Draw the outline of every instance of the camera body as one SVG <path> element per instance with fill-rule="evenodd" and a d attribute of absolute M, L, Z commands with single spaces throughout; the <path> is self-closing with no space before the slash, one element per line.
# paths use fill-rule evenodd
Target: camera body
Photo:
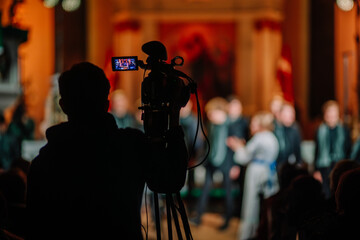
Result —
<path fill-rule="evenodd" d="M 137 70 L 139 67 L 146 70 L 150 70 L 150 72 L 143 80 L 141 88 L 141 100 L 142 104 L 139 108 L 143 110 L 142 118 L 144 122 L 144 126 L 145 134 L 150 137 L 164 137 L 166 133 L 171 127 L 175 127 L 179 125 L 179 114 L 181 107 L 185 106 L 190 97 L 190 87 L 186 84 L 181 77 L 187 76 L 173 67 L 183 65 L 183 58 L 178 56 L 173 59 L 170 64 L 166 63 L 167 57 L 166 47 L 160 42 L 156 41 L 151 41 L 143 45 L 142 49 L 148 56 L 146 64 L 135 56 L 121 57 L 112 57 L 112 67 L 113 71 L 126 71 Z"/>

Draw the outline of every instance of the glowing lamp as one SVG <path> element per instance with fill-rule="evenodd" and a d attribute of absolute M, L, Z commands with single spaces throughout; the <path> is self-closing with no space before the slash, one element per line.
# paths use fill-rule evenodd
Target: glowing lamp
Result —
<path fill-rule="evenodd" d="M 81 0 L 63 0 L 62 2 L 62 6 L 64 10 L 69 12 L 77 10 L 80 6 L 81 4 Z"/>
<path fill-rule="evenodd" d="M 60 1 L 58 0 L 44 0 L 43 3 L 45 7 L 50 8 L 55 7 L 55 5 Z"/>
<path fill-rule="evenodd" d="M 339 8 L 344 11 L 348 11 L 352 10 L 352 9 L 354 5 L 354 0 L 336 0 L 336 3 Z"/>
<path fill-rule="evenodd" d="M 61 5 L 62 7 L 65 11 L 70 12 L 77 10 L 80 6 L 81 4 L 81 0 L 62 0 Z M 61 0 L 43 0 L 43 2 L 44 6 L 48 8 L 52 8 L 56 6 L 60 1 Z"/>

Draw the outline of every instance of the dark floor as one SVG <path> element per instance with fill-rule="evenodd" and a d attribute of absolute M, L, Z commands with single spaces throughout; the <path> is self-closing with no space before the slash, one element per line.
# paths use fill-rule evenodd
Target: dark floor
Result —
<path fill-rule="evenodd" d="M 191 232 L 194 240 L 237 240 L 237 234 L 240 222 L 239 218 L 240 212 L 239 202 L 238 197 L 234 196 L 234 213 L 232 218 L 227 229 L 223 230 L 218 229 L 223 223 L 222 213 L 223 213 L 225 209 L 223 196 L 219 195 L 213 194 L 209 201 L 206 213 L 202 216 L 202 220 L 201 225 L 197 226 L 190 224 Z M 144 227 L 148 226 L 148 240 L 156 240 L 156 231 L 155 224 L 152 220 L 150 206 L 147 210 L 148 213 L 146 215 L 146 210 L 147 209 L 143 208 L 142 215 L 143 225 Z M 184 197 L 183 201 L 185 205 L 189 219 L 191 219 L 195 213 L 195 207 L 198 199 L 196 196 L 189 199 Z M 163 212 L 161 224 L 161 239 L 168 239 L 168 234 L 165 210 L 160 199 L 160 211 Z M 173 229 L 173 233 L 174 239 L 178 239 L 176 235 L 176 231 L 177 230 Z M 149 219 L 147 224 L 146 219 Z M 148 218 L 145 216 L 148 215 Z"/>
<path fill-rule="evenodd" d="M 240 223 L 239 218 L 234 218 L 230 221 L 228 229 L 221 231 L 217 228 L 222 225 L 223 221 L 221 215 L 214 213 L 205 213 L 203 216 L 202 224 L 198 226 L 191 225 L 191 232 L 194 240 L 237 240 L 237 233 Z M 149 223 L 149 227 L 148 240 L 156 240 L 156 232 L 155 225 L 151 222 Z M 162 235 L 161 239 L 168 239 L 167 230 L 167 224 L 165 220 L 163 220 L 161 225 L 162 229 L 161 234 Z M 179 239 L 175 236 L 176 232 L 174 229 L 173 232 L 174 239 Z"/>

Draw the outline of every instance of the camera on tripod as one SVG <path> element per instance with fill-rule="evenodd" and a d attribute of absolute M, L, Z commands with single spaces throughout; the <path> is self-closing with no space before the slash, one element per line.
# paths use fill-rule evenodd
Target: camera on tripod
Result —
<path fill-rule="evenodd" d="M 139 68 L 152 71 L 143 79 L 141 90 L 142 107 L 138 107 L 143 110 L 144 129 L 147 136 L 154 137 L 161 137 L 165 135 L 167 130 L 171 128 L 179 125 L 179 112 L 181 108 L 185 106 L 189 99 L 194 85 L 192 80 L 184 73 L 175 69 L 174 66 L 182 66 L 184 61 L 182 57 L 178 56 L 172 59 L 170 64 L 166 63 L 167 59 L 167 52 L 165 47 L 160 41 L 152 41 L 142 45 L 142 51 L 149 55 L 145 63 L 136 56 L 116 57 L 112 57 L 112 71 L 137 71 Z M 189 79 L 187 85 L 182 78 Z"/>
<path fill-rule="evenodd" d="M 166 140 L 167 133 L 171 128 L 176 129 L 179 125 L 180 109 L 186 105 L 189 100 L 191 92 L 195 94 L 197 106 L 198 118 L 196 133 L 194 137 L 193 149 L 196 141 L 199 128 L 202 132 L 208 145 L 208 151 L 204 159 L 197 165 L 190 168 L 194 168 L 203 163 L 209 154 L 210 149 L 210 145 L 203 128 L 200 105 L 195 82 L 188 76 L 184 73 L 175 69 L 175 66 L 182 66 L 184 61 L 182 57 L 178 56 L 172 59 L 170 64 L 166 63 L 167 59 L 167 52 L 165 46 L 160 42 L 156 41 L 152 41 L 142 45 L 142 51 L 148 55 L 146 64 L 135 56 L 117 57 L 112 57 L 112 67 L 113 71 L 137 71 L 139 67 L 145 71 L 149 70 L 149 73 L 143 80 L 141 88 L 141 101 L 142 117 L 144 124 L 145 135 L 150 139 L 156 141 L 161 138 Z M 188 159 L 185 159 L 185 161 L 176 167 L 176 171 L 168 172 L 165 166 L 151 166 L 150 171 L 158 172 L 158 175 L 164 176 L 159 181 L 152 185 L 148 185 L 150 189 L 154 192 L 154 198 L 156 225 L 157 239 L 161 239 L 159 204 L 158 193 L 166 194 L 166 202 L 169 239 L 172 239 L 172 223 L 171 216 L 172 216 L 179 239 L 183 239 L 178 217 L 177 212 L 179 213 L 185 235 L 187 240 L 193 239 L 191 233 L 184 205 L 181 200 L 180 191 L 185 181 Z M 168 160 L 167 164 L 176 164 Z"/>

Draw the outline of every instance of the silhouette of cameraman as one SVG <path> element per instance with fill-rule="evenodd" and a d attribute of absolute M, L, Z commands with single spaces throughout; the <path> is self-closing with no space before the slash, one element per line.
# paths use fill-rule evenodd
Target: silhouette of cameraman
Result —
<path fill-rule="evenodd" d="M 154 139 L 148 138 L 140 131 L 132 128 L 118 129 L 113 116 L 107 112 L 108 106 L 109 82 L 102 70 L 91 63 L 83 62 L 72 67 L 69 71 L 65 71 L 59 78 L 60 102 L 61 107 L 68 117 L 68 121 L 49 128 L 46 133 L 48 141 L 47 145 L 41 149 L 40 153 L 32 162 L 28 178 L 27 206 L 29 215 L 29 226 L 27 239 L 142 239 L 140 210 L 143 191 L 145 183 L 155 186 L 160 183 L 162 189 L 171 189 L 173 185 L 181 186 L 187 166 L 187 153 L 182 128 L 174 127 L 169 130 L 164 138 Z"/>

